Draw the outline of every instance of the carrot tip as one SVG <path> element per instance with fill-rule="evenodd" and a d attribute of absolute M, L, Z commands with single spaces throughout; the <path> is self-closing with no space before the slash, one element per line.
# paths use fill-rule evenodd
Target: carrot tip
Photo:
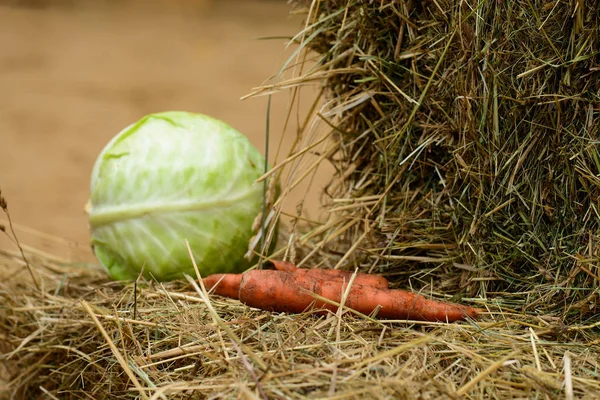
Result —
<path fill-rule="evenodd" d="M 483 313 L 487 312 L 487 310 L 479 308 L 472 308 L 472 310 L 470 314 L 472 314 L 473 317 L 476 317 Z"/>

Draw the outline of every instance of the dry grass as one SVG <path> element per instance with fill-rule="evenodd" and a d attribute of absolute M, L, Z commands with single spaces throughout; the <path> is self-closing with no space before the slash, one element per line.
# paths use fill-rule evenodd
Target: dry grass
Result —
<path fill-rule="evenodd" d="M 302 154 L 308 149 L 335 166 L 338 174 L 325 191 L 326 223 L 293 230 L 288 256 L 300 264 L 378 271 L 404 286 L 431 293 L 466 298 L 482 298 L 533 315 L 548 315 L 568 323 L 597 323 L 600 288 L 600 216 L 598 204 L 600 197 L 600 26 L 599 3 L 575 1 L 552 2 L 428 1 L 366 2 L 353 0 L 297 2 L 306 19 L 306 26 L 295 39 L 301 50 L 287 67 L 296 69 L 295 78 L 257 88 L 255 95 L 289 90 L 295 100 L 303 86 L 318 85 L 323 89 L 319 106 L 305 124 L 293 153 L 278 165 L 279 170 L 290 168 L 292 177 L 283 188 L 310 177 L 317 169 L 315 164 L 302 163 Z"/>
<path fill-rule="evenodd" d="M 299 49 L 285 66 L 294 77 L 257 88 L 254 95 L 289 90 L 292 111 L 304 86 L 317 85 L 323 90 L 306 116 L 290 111 L 301 127 L 293 151 L 276 164 L 272 176 L 287 176 L 274 210 L 279 213 L 290 189 L 318 173 L 319 163 L 331 161 L 339 173 L 323 193 L 327 210 L 322 222 L 296 217 L 282 234 L 284 238 L 274 255 L 307 267 L 344 268 L 383 273 L 396 287 L 411 288 L 433 298 L 458 301 L 488 310 L 476 321 L 447 324 L 406 321 L 376 321 L 349 313 L 286 315 L 249 309 L 237 302 L 210 295 L 190 282 L 120 284 L 112 281 L 95 266 L 79 266 L 23 247 L 40 290 L 35 288 L 19 250 L 0 252 L 0 331 L 2 347 L 0 378 L 2 394 L 14 398 L 245 398 L 554 399 L 597 398 L 600 391 L 600 279 L 599 240 L 600 156 L 597 149 L 600 125 L 600 15 L 597 1 L 509 2 L 436 0 L 384 2 L 318 1 L 296 4 L 297 10 L 306 14 L 306 26 L 294 40 Z"/>
<path fill-rule="evenodd" d="M 0 253 L 2 310 L 0 319 L 3 348 L 3 394 L 15 398 L 215 398 L 406 398 L 531 398 L 594 398 L 600 390 L 599 370 L 600 344 L 590 326 L 562 326 L 559 321 L 512 312 L 492 313 L 478 322 L 445 324 L 399 321 L 372 322 L 352 314 L 323 316 L 272 314 L 247 308 L 237 302 L 211 296 L 209 303 L 202 292 L 183 282 L 161 284 L 142 282 L 126 286 L 109 281 L 103 272 L 93 267 L 78 267 L 28 254 L 43 289 L 39 292 L 23 273 L 12 275 L 23 270 L 24 263 L 17 251 Z"/>

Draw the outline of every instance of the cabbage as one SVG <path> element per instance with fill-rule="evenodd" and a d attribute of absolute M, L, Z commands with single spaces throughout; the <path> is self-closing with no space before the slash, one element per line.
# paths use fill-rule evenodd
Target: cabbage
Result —
<path fill-rule="evenodd" d="M 145 276 L 162 281 L 182 278 L 184 273 L 196 276 L 184 240 L 188 240 L 199 269 L 203 275 L 244 271 L 251 262 L 244 257 L 253 234 L 252 225 L 255 218 L 261 211 L 263 199 L 262 185 L 254 183 L 263 174 L 264 158 L 245 136 L 225 123 L 204 115 L 185 112 L 165 112 L 146 116 L 123 130 L 109 142 L 99 155 L 91 174 L 91 192 L 87 208 L 92 246 L 96 256 L 114 280 L 134 280 L 142 270 Z"/>

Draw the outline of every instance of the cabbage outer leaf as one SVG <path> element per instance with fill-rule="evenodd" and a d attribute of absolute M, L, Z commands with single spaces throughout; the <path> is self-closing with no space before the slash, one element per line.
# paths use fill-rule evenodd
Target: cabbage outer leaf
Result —
<path fill-rule="evenodd" d="M 201 274 L 240 272 L 249 266 L 249 261 L 244 258 L 252 232 L 251 225 L 262 208 L 262 185 L 254 183 L 263 174 L 264 158 L 245 136 L 225 123 L 202 114 L 174 111 L 149 115 L 123 130 L 108 143 L 99 156 L 94 166 L 91 179 L 91 194 L 88 208 L 91 242 L 97 257 L 113 279 L 123 280 L 134 279 L 143 271 L 144 276 L 162 281 L 182 278 L 184 273 L 196 276 L 185 244 L 188 240 Z"/>

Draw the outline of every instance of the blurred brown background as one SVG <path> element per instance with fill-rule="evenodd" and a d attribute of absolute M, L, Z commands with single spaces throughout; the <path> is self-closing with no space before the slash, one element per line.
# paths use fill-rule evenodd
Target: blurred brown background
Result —
<path fill-rule="evenodd" d="M 286 1 L 230 0 L 205 1 L 199 0 L 0 0 L 0 187 L 8 202 L 12 218 L 19 226 L 35 229 L 68 241 L 58 242 L 62 256 L 77 259 L 89 257 L 87 221 L 82 209 L 88 197 L 89 178 L 94 161 L 105 144 L 124 127 L 148 113 L 170 110 L 184 110 L 204 113 L 222 119 L 247 135 L 262 152 L 264 148 L 266 96 L 240 101 L 242 97 L 277 73 L 294 48 L 286 50 L 287 39 L 300 31 L 302 22 L 300 17 L 290 15 L 291 8 Z M 272 148 L 276 147 L 280 137 L 288 103 L 288 94 L 278 94 L 273 98 L 272 121 Z M 21 240 L 44 251 L 55 252 L 57 241 L 26 233 L 27 229 L 20 229 Z M 306 206 L 310 210 L 317 210 L 320 191 L 329 178 L 328 174 L 322 174 L 308 194 Z M 302 188 L 291 197 L 286 208 L 292 212 L 306 190 Z M 296 133 L 293 126 L 283 135 L 285 144 L 289 144 Z M 0 247 L 13 246 L 0 234 Z M 274 36 L 281 38 L 268 40 L 258 38 Z"/>

